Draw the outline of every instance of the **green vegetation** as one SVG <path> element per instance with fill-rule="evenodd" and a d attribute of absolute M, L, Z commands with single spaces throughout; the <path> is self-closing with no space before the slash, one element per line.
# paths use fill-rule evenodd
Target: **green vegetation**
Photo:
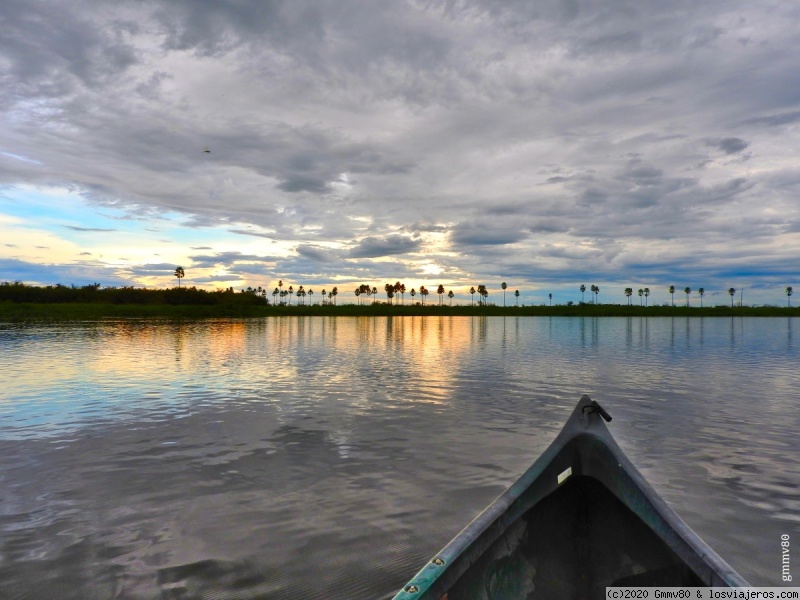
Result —
<path fill-rule="evenodd" d="M 782 306 L 755 307 L 727 305 L 703 307 L 665 305 L 651 306 L 630 304 L 632 289 L 625 290 L 629 305 L 597 304 L 598 286 L 592 286 L 593 298 L 591 303 L 541 306 L 500 306 L 487 303 L 488 292 L 485 285 L 478 285 L 479 303 L 457 307 L 443 302 L 441 286 L 439 303 L 424 303 L 429 291 L 422 286 L 419 292 L 421 301 L 415 301 L 416 291 L 410 290 L 412 304 L 401 304 L 394 300 L 396 291 L 404 295 L 405 288 L 402 284 L 386 285 L 386 301 L 375 300 L 362 304 L 335 305 L 337 287 L 330 291 L 322 290 L 320 304 L 305 304 L 306 293 L 311 297 L 314 291 L 298 287 L 296 303 L 270 304 L 267 299 L 267 289 L 257 288 L 236 292 L 232 289 L 212 291 L 181 287 L 167 289 L 121 288 L 103 288 L 98 284 L 79 287 L 58 285 L 41 287 L 6 282 L 0 284 L 0 321 L 18 321 L 52 319 L 70 319 L 75 320 L 132 317 L 195 318 L 221 317 L 306 316 L 575 316 L 598 317 L 659 316 L 682 317 L 759 316 L 800 316 L 800 307 Z M 364 285 L 357 289 L 356 300 L 362 295 L 376 297 L 377 289 Z M 288 289 L 272 293 L 275 298 L 282 292 L 289 300 L 294 289 L 291 285 Z M 650 289 L 639 290 L 639 298 L 649 296 Z M 452 301 L 451 291 L 447 296 Z"/>

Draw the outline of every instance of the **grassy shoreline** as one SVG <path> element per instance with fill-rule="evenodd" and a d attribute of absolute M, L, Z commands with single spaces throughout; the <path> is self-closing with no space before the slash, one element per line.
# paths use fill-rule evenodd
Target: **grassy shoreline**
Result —
<path fill-rule="evenodd" d="M 107 318 L 139 318 L 194 319 L 227 317 L 242 318 L 256 318 L 274 316 L 352 316 L 370 317 L 385 316 L 530 316 L 636 317 L 800 317 L 800 307 L 740 307 L 720 306 L 712 307 L 658 306 L 642 307 L 638 306 L 591 304 L 567 306 L 452 306 L 409 306 L 380 304 L 365 306 L 352 305 L 328 306 L 308 306 L 172 305 L 112 304 L 96 303 L 24 303 L 0 302 L 0 321 L 87 320 Z"/>

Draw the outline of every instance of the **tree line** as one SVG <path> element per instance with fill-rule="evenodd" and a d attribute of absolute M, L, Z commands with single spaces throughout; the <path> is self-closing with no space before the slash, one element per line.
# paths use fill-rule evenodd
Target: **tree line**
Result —
<path fill-rule="evenodd" d="M 154 289 L 130 287 L 103 287 L 98 283 L 81 286 L 68 286 L 60 284 L 45 286 L 33 286 L 16 281 L 0 283 L 0 300 L 19 303 L 90 303 L 153 305 L 218 305 L 241 306 L 263 305 L 263 299 L 252 291 L 244 290 L 236 293 L 232 288 L 221 290 L 209 291 L 192 287 L 181 287 L 162 289 Z"/>

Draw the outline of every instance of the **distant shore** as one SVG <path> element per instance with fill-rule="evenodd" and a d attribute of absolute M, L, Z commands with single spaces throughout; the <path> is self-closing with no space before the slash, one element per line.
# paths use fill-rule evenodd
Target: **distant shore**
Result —
<path fill-rule="evenodd" d="M 28 303 L 0 302 L 0 321 L 12 322 L 52 320 L 87 320 L 107 318 L 143 318 L 192 319 L 233 317 L 244 318 L 310 316 L 382 317 L 389 316 L 474 316 L 641 317 L 800 317 L 800 307 L 781 307 L 719 306 L 709 307 L 616 305 L 608 304 L 591 304 L 540 306 L 495 306 L 399 305 L 377 304 L 361 306 L 352 304 L 334 305 L 249 306 L 233 305 L 155 305 L 88 303 Z"/>

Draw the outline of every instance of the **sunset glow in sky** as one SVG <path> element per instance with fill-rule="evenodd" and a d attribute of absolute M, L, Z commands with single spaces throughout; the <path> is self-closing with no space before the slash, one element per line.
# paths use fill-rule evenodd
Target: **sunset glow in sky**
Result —
<path fill-rule="evenodd" d="M 580 284 L 601 286 L 601 301 L 624 303 L 623 288 L 651 287 L 655 303 L 669 302 L 668 285 L 707 289 L 706 304 L 729 303 L 728 287 L 746 288 L 745 302 L 784 304 L 787 284 L 800 289 L 800 92 L 798 76 L 800 5 L 791 2 L 697 1 L 465 0 L 376 2 L 281 0 L 78 0 L 71 2 L 4 0 L 0 12 L 0 280 L 40 284 L 172 286 L 175 266 L 185 267 L 185 284 L 201 287 L 276 287 L 278 280 L 315 289 L 335 285 L 348 292 L 359 283 L 405 282 L 407 288 L 442 284 L 468 302 L 468 287 L 486 284 L 498 302 L 500 281 L 520 290 L 525 303 L 580 301 Z"/>

